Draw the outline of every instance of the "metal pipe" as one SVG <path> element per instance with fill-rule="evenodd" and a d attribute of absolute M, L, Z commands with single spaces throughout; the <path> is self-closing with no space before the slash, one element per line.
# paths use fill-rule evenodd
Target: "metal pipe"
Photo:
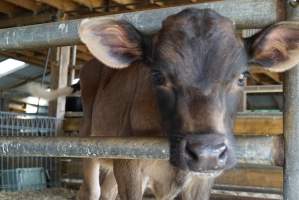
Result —
<path fill-rule="evenodd" d="M 143 11 L 97 17 L 100 19 L 108 19 L 125 20 L 133 24 L 138 30 L 145 32 L 151 32 L 160 28 L 162 20 L 168 16 L 189 7 L 198 8 L 210 8 L 233 20 L 238 28 L 260 28 L 277 21 L 282 20 L 279 13 L 281 9 L 278 3 L 279 0 L 231 0 L 229 1 L 224 1 L 205 3 L 194 4 L 190 5 Z M 12 50 L 34 48 L 43 48 L 53 46 L 61 46 L 72 45 L 80 42 L 78 35 L 78 28 L 81 20 L 71 20 L 68 21 L 44 24 L 10 28 L 0 30 L 0 50 Z"/>
<path fill-rule="evenodd" d="M 299 68 L 298 66 L 286 73 L 285 77 L 284 92 L 284 124 L 285 150 L 285 155 L 284 178 L 284 200 L 298 200 L 299 198 L 299 142 Z M 288 20 L 299 21 L 299 7 L 293 8 L 295 7 L 288 6 Z"/>
<path fill-rule="evenodd" d="M 87 157 L 132 159 L 169 159 L 169 146 L 166 138 L 141 138 L 127 137 L 123 138 L 117 137 L 90 137 L 86 138 L 70 137 L 0 137 L 0 156 L 17 156 L 50 157 Z M 272 165 L 278 165 L 283 159 L 281 154 L 283 148 L 280 141 L 283 139 L 277 136 L 271 137 L 242 137 L 238 138 L 236 147 L 237 157 L 240 163 Z"/>

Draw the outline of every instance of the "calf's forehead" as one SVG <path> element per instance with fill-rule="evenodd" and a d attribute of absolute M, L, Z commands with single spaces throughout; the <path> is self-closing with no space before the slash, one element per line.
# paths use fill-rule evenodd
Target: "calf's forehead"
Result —
<path fill-rule="evenodd" d="M 234 26 L 231 20 L 225 17 L 210 9 L 202 9 L 190 8 L 182 11 L 176 14 L 172 15 L 168 17 L 163 21 L 163 25 L 162 28 L 165 28 L 169 30 L 175 30 L 178 28 L 187 28 L 188 26 L 189 30 L 192 26 L 196 33 L 205 34 L 205 32 L 208 32 L 216 28 L 221 29 L 228 31 L 233 32 Z M 184 29 L 186 31 L 190 31 L 185 29 Z M 197 29 L 200 28 L 200 30 Z"/>
<path fill-rule="evenodd" d="M 235 34 L 233 24 L 229 19 L 222 16 L 211 10 L 188 9 L 167 18 L 163 23 L 162 30 L 157 34 L 156 50 L 155 54 L 157 61 L 164 64 L 162 68 L 168 73 L 173 75 L 180 80 L 185 80 L 190 83 L 191 81 L 198 83 L 202 80 L 214 82 L 225 79 L 229 80 L 240 73 L 245 70 L 247 57 L 242 42 Z"/>

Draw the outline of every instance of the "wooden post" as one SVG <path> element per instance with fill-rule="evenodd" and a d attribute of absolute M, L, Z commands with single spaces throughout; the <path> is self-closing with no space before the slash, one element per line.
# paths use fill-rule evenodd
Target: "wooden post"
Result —
<path fill-rule="evenodd" d="M 66 46 L 64 47 L 58 47 L 55 55 L 53 52 L 54 58 L 55 56 L 58 63 L 58 67 L 57 65 L 51 65 L 51 89 L 53 89 L 62 88 L 67 86 L 68 74 L 68 70 L 70 62 L 70 46 Z M 56 123 L 56 136 L 61 136 L 64 134 L 63 127 L 63 121 L 65 113 L 65 108 L 66 98 L 64 97 L 59 97 L 58 99 L 49 103 L 49 115 L 57 118 Z M 51 177 L 55 180 L 55 184 L 58 184 L 61 176 L 62 167 L 59 158 L 49 158 L 49 164 L 57 173 L 50 174 L 50 178 Z"/>
<path fill-rule="evenodd" d="M 68 81 L 68 85 L 71 85 L 73 82 L 75 78 L 75 70 L 77 55 L 77 45 L 73 45 L 75 46 L 72 46 L 71 51 L 71 62 L 69 66 L 70 67 Z"/>
<path fill-rule="evenodd" d="M 52 65 L 51 68 L 51 89 L 53 89 L 62 88 L 67 86 L 68 74 L 68 70 L 70 62 L 70 56 L 71 50 L 70 46 L 65 46 L 67 47 L 61 47 L 57 49 L 57 57 L 59 65 L 58 67 Z M 49 115 L 58 118 L 58 134 L 61 135 L 63 131 L 62 128 L 62 121 L 64 117 L 65 113 L 65 108 L 66 98 L 64 97 L 60 97 L 55 101 L 51 102 L 49 108 Z"/>

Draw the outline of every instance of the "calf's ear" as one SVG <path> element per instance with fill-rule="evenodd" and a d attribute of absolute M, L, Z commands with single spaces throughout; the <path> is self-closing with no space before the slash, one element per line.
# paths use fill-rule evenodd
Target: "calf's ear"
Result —
<path fill-rule="evenodd" d="M 282 72 L 290 69 L 298 64 L 299 64 L 299 22 L 282 22 L 277 24 L 270 26 L 262 30 L 256 34 L 248 38 L 244 39 L 245 44 L 249 57 L 249 67 L 261 67 L 267 70 L 274 72 Z"/>
<path fill-rule="evenodd" d="M 141 36 L 135 28 L 130 24 L 124 21 L 104 20 L 96 20 L 88 19 L 82 21 L 79 28 L 79 35 L 82 42 L 85 43 L 90 52 L 100 61 L 106 65 L 112 68 L 119 68 L 119 69 L 127 67 L 133 62 L 141 58 L 142 56 L 142 40 Z"/>

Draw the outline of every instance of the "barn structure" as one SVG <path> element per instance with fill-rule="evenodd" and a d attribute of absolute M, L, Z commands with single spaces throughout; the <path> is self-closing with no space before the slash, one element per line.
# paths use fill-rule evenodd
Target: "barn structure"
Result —
<path fill-rule="evenodd" d="M 168 144 L 166 140 L 154 138 L 129 140 L 112 138 L 98 139 L 77 137 L 82 117 L 82 108 L 80 104 L 80 93 L 70 97 L 62 97 L 50 102 L 31 96 L 26 91 L 26 85 L 33 82 L 39 83 L 48 89 L 63 87 L 77 81 L 81 66 L 93 57 L 79 40 L 78 26 L 82 19 L 92 17 L 122 19 L 131 22 L 142 31 L 152 31 L 160 23 L 159 19 L 179 11 L 186 7 L 211 8 L 233 20 L 240 35 L 250 36 L 261 28 L 278 21 L 299 21 L 299 2 L 295 0 L 222 0 L 218 1 L 208 0 L 0 0 L 0 7 L 0 165 L 0 199 L 70 199 L 74 197 L 82 179 L 80 158 L 91 157 L 142 159 L 168 159 Z M 235 126 L 235 132 L 237 139 L 238 166 L 226 172 L 217 179 L 212 191 L 211 200 L 276 200 L 280 199 L 291 200 L 299 200 L 299 127 L 299 69 L 298 67 L 285 74 L 281 74 L 260 70 L 253 71 L 247 81 Z M 149 192 L 146 198 L 152 198 Z"/>

